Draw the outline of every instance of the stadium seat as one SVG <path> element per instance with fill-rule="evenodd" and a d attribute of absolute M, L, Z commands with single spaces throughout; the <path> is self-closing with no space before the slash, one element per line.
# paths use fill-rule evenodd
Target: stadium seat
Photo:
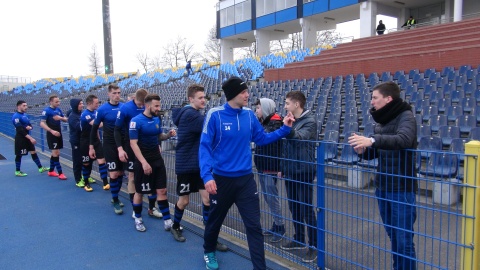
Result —
<path fill-rule="evenodd" d="M 460 128 L 457 126 L 440 126 L 439 130 L 437 135 L 442 139 L 442 144 L 449 147 L 451 143 L 452 139 L 456 138 L 460 138 Z"/>
<path fill-rule="evenodd" d="M 461 154 L 462 155 L 458 155 L 458 159 L 462 164 L 464 160 L 465 148 L 465 143 L 466 143 L 470 140 L 466 138 L 455 138 L 457 139 L 452 139 L 452 141 L 449 150 L 450 152 L 457 153 Z"/>
<path fill-rule="evenodd" d="M 472 128 L 471 130 L 468 138 L 471 140 L 476 140 L 480 141 L 480 127 L 474 127 L 476 128 Z"/>
<path fill-rule="evenodd" d="M 457 104 L 459 103 L 461 99 L 465 97 L 463 90 L 455 90 L 450 93 L 450 98 L 452 102 Z"/>
<path fill-rule="evenodd" d="M 420 157 L 423 158 L 428 158 L 432 153 L 432 151 L 438 151 L 442 150 L 442 140 L 440 137 L 436 136 L 424 136 L 426 137 L 421 137 L 418 144 L 417 149 L 420 150 Z"/>
<path fill-rule="evenodd" d="M 433 105 L 428 105 L 430 106 L 423 107 L 421 111 L 422 117 L 422 123 L 423 121 L 427 121 L 429 120 L 431 115 L 437 115 L 438 113 L 438 107 Z"/>
<path fill-rule="evenodd" d="M 342 139 L 346 137 L 349 137 L 352 133 L 357 132 L 358 132 L 358 122 L 346 122 L 343 127 L 343 129 L 340 135 L 341 140 Z"/>
<path fill-rule="evenodd" d="M 431 129 L 429 125 L 424 124 L 422 125 L 417 125 L 417 142 L 419 142 L 421 137 L 428 137 L 432 135 L 431 133 Z"/>
<path fill-rule="evenodd" d="M 322 142 L 329 142 L 325 144 L 325 161 L 329 161 L 337 157 L 337 145 L 339 137 L 339 133 L 338 130 L 330 130 L 326 131 L 324 136 Z"/>
<path fill-rule="evenodd" d="M 452 178 L 456 176 L 457 172 L 458 163 L 456 154 L 441 152 L 443 153 L 433 153 L 428 159 L 425 169 L 420 169 L 419 172 L 422 175 L 439 177 L 444 178 Z"/>
<path fill-rule="evenodd" d="M 415 119 L 417 125 L 423 124 L 423 118 L 421 114 L 416 114 L 414 115 Z"/>
<path fill-rule="evenodd" d="M 338 164 L 342 164 L 353 165 L 357 163 L 359 159 L 359 158 L 358 154 L 354 151 L 353 147 L 349 144 L 348 143 L 348 137 L 344 138 L 340 155 L 338 158 L 331 160 L 335 163 Z"/>
<path fill-rule="evenodd" d="M 437 91 L 432 91 L 430 94 L 430 99 L 432 104 L 434 104 L 439 100 L 445 97 L 444 94 L 445 93 L 441 90 L 435 90 Z"/>
<path fill-rule="evenodd" d="M 466 97 L 464 97 L 460 102 L 460 106 L 462 106 L 464 113 L 470 113 L 474 110 L 476 106 L 476 102 L 474 98 Z"/>
<path fill-rule="evenodd" d="M 463 109 L 462 107 L 457 105 L 458 106 L 456 106 L 453 105 L 446 108 L 446 112 L 448 121 L 452 122 L 456 120 L 458 116 L 463 115 Z"/>
<path fill-rule="evenodd" d="M 446 108 L 447 107 L 452 105 L 451 102 L 452 101 L 448 98 L 442 98 L 437 100 L 436 104 L 438 108 L 438 112 L 442 114 L 445 112 Z"/>
<path fill-rule="evenodd" d="M 469 134 L 471 130 L 471 129 L 476 127 L 477 120 L 475 115 L 461 115 L 460 117 L 459 115 L 455 123 L 456 126 L 459 127 L 461 135 L 462 134 Z"/>

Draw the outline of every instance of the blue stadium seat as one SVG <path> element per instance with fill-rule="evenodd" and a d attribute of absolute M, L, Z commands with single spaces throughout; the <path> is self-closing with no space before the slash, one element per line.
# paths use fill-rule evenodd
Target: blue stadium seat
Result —
<path fill-rule="evenodd" d="M 463 86 L 462 88 L 464 92 L 466 97 L 472 97 L 474 92 L 476 88 L 472 82 L 466 82 Z"/>
<path fill-rule="evenodd" d="M 456 176 L 457 172 L 458 163 L 456 154 L 448 153 L 442 152 L 444 153 L 433 153 L 428 159 L 427 164 L 425 169 L 420 169 L 419 172 L 422 175 L 439 177 L 444 178 L 451 178 Z"/>
<path fill-rule="evenodd" d="M 437 100 L 436 104 L 438 108 L 438 112 L 442 114 L 445 112 L 447 107 L 452 105 L 451 102 L 452 101 L 448 98 L 442 98 Z"/>
<path fill-rule="evenodd" d="M 432 151 L 438 151 L 442 150 L 442 140 L 440 137 L 436 136 L 424 136 L 426 137 L 421 137 L 418 144 L 417 149 L 420 150 L 420 157 L 423 158 L 428 158 L 432 153 Z"/>
<path fill-rule="evenodd" d="M 423 124 L 423 118 L 421 114 L 416 114 L 414 115 L 415 119 L 417 125 Z"/>
<path fill-rule="evenodd" d="M 431 129 L 429 125 L 424 124 L 422 125 L 417 125 L 417 142 L 419 142 L 421 137 L 428 137 L 432 135 L 431 133 Z"/>
<path fill-rule="evenodd" d="M 476 100 L 472 97 L 473 98 L 467 97 L 463 97 L 465 98 L 462 98 L 459 104 L 462 106 L 464 113 L 470 113 L 475 109 L 476 105 Z"/>
<path fill-rule="evenodd" d="M 425 85 L 424 92 L 424 97 L 427 98 L 429 97 L 432 92 L 437 90 L 437 85 L 435 83 L 432 83 Z"/>
<path fill-rule="evenodd" d="M 348 137 L 347 137 L 345 138 L 344 138 L 340 155 L 338 158 L 331 160 L 335 163 L 340 164 L 344 164 L 353 165 L 357 163 L 359 159 L 359 157 L 356 153 L 353 148 L 349 143 L 348 145 Z"/>
<path fill-rule="evenodd" d="M 442 144 L 449 147 L 451 143 L 452 139 L 456 138 L 460 138 L 460 128 L 457 126 L 440 126 L 440 127 L 438 131 L 438 135 L 442 140 Z"/>
<path fill-rule="evenodd" d="M 476 128 L 472 128 L 468 137 L 471 140 L 476 140 L 480 141 L 480 127 L 474 127 Z"/>
<path fill-rule="evenodd" d="M 339 137 L 339 133 L 338 130 L 328 130 L 330 131 L 326 131 L 322 142 L 327 142 L 325 145 L 325 161 L 328 161 L 333 159 L 337 157 L 337 145 Z"/>
<path fill-rule="evenodd" d="M 457 121 L 456 119 L 455 125 L 459 127 L 460 131 L 460 133 L 467 134 L 469 134 L 471 130 L 471 129 L 476 127 L 477 120 L 475 115 L 460 115 L 462 116 L 458 116 Z"/>
<path fill-rule="evenodd" d="M 449 150 L 450 152 L 463 154 L 458 156 L 458 159 L 462 164 L 464 160 L 465 148 L 465 143 L 466 143 L 470 140 L 466 138 L 457 138 L 452 140 Z"/>
<path fill-rule="evenodd" d="M 430 97 L 429 97 L 431 101 L 431 103 L 434 103 L 440 99 L 444 98 L 444 92 L 441 90 L 435 90 L 437 91 L 433 91 L 430 93 Z"/>
<path fill-rule="evenodd" d="M 363 135 L 367 137 L 368 137 L 374 134 L 374 130 L 376 123 L 372 122 L 368 122 L 370 123 L 366 123 L 363 130 Z"/>
<path fill-rule="evenodd" d="M 421 111 L 422 117 L 422 121 L 427 121 L 429 120 L 431 115 L 437 115 L 438 113 L 438 107 L 434 105 L 428 105 L 430 106 L 423 107 Z"/>
<path fill-rule="evenodd" d="M 343 127 L 343 129 L 340 135 L 340 138 L 343 139 L 343 138 L 351 136 L 352 133 L 357 132 L 358 132 L 358 122 L 346 122 Z"/>
<path fill-rule="evenodd" d="M 464 75 L 468 72 L 467 71 L 472 69 L 471 65 L 462 65 L 461 67 L 460 65 L 459 71 L 459 75 Z"/>
<path fill-rule="evenodd" d="M 463 90 L 455 90 L 450 93 L 450 98 L 453 104 L 454 103 L 459 103 L 461 99 L 465 97 L 465 92 L 464 94 Z"/>
<path fill-rule="evenodd" d="M 463 115 L 463 109 L 461 106 L 457 106 L 453 105 L 446 108 L 447 119 L 452 122 L 456 120 L 458 116 Z"/>
<path fill-rule="evenodd" d="M 424 94 L 423 90 L 419 90 L 417 91 L 412 93 L 410 97 L 409 101 L 411 104 L 414 103 L 418 100 L 420 100 L 424 99 Z"/>

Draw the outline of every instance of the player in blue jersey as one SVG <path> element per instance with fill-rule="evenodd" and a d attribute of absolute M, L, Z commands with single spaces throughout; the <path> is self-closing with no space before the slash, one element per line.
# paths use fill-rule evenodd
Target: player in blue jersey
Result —
<path fill-rule="evenodd" d="M 61 129 L 61 122 L 67 122 L 68 118 L 64 116 L 63 111 L 59 108 L 60 102 L 59 96 L 53 95 L 49 99 L 50 105 L 43 110 L 40 125 L 47 133 L 47 143 L 50 150 L 51 150 L 50 167 L 48 175 L 53 177 L 57 177 L 61 180 L 66 180 L 67 178 L 63 172 L 59 159 L 60 151 L 63 147 L 63 139 Z M 54 172 L 56 167 L 58 173 Z"/>
<path fill-rule="evenodd" d="M 12 122 L 16 130 L 15 141 L 15 160 L 16 168 L 15 175 L 22 177 L 28 175 L 20 170 L 22 156 L 26 155 L 30 152 L 32 159 L 38 167 L 40 174 L 50 169 L 43 167 L 36 153 L 35 148 L 36 141 L 30 134 L 30 132 L 33 128 L 28 117 L 25 113 L 26 113 L 28 107 L 26 101 L 20 100 L 17 103 L 17 110 L 12 117 Z"/>
<path fill-rule="evenodd" d="M 206 191 L 210 194 L 210 211 L 204 234 L 204 258 L 207 269 L 219 269 L 215 253 L 216 245 L 221 226 L 231 206 L 235 203 L 245 225 L 248 244 L 254 269 L 266 269 L 264 246 L 264 239 L 260 222 L 260 211 L 258 190 L 252 171 L 252 163 L 251 140 L 260 146 L 274 142 L 287 135 L 292 131 L 291 127 L 294 121 L 293 115 L 289 113 L 284 119 L 282 128 L 267 134 L 251 109 L 247 108 L 249 95 L 247 84 L 237 77 L 230 77 L 222 86 L 227 102 L 224 106 L 213 108 L 207 114 L 200 140 L 199 155 L 199 161 L 201 176 L 204 182 Z"/>
<path fill-rule="evenodd" d="M 106 161 L 110 179 L 110 189 L 112 196 L 112 201 L 115 213 L 119 215 L 123 213 L 121 202 L 119 201 L 118 196 L 122 183 L 123 169 L 123 163 L 119 160 L 118 151 L 115 143 L 114 134 L 115 121 L 123 103 L 120 103 L 120 87 L 114 84 L 108 85 L 108 92 L 109 102 L 104 104 L 97 110 L 95 119 L 91 129 L 90 136 L 89 154 L 90 158 L 95 159 L 96 155 L 95 146 L 98 142 L 98 128 L 103 122 L 103 150 Z"/>
<path fill-rule="evenodd" d="M 160 97 L 156 94 L 150 94 L 145 97 L 145 109 L 143 113 L 136 116 L 131 120 L 129 127 L 130 144 L 136 158 L 134 163 L 135 189 L 136 191 L 133 202 L 133 207 L 135 214 L 135 226 L 138 231 L 142 232 L 146 230 L 141 216 L 142 208 L 142 200 L 143 194 L 149 194 L 156 191 L 158 205 L 163 216 L 165 230 L 169 231 L 173 225 L 170 215 L 169 206 L 167 196 L 167 178 L 165 165 L 160 150 L 159 141 L 168 139 L 176 135 L 176 131 L 172 129 L 167 133 L 162 133 L 161 120 L 157 117 L 160 110 Z"/>
<path fill-rule="evenodd" d="M 80 150 L 82 162 L 82 171 L 83 179 L 76 185 L 79 187 L 83 187 L 88 193 L 94 189 L 90 185 L 91 174 L 93 162 L 96 159 L 91 159 L 89 155 L 90 134 L 97 110 L 99 106 L 99 101 L 96 95 L 88 95 L 85 101 L 87 105 L 86 110 L 83 111 L 80 117 L 80 126 L 81 130 L 80 141 Z M 110 187 L 107 176 L 107 167 L 102 147 L 99 140 L 96 140 L 94 147 L 95 153 L 98 164 L 100 176 L 103 182 L 103 189 L 109 191 Z"/>
<path fill-rule="evenodd" d="M 128 172 L 128 184 L 127 188 L 130 198 L 131 203 L 133 204 L 133 198 L 135 193 L 134 174 L 133 166 L 135 158 L 135 156 L 130 146 L 130 141 L 128 129 L 129 129 L 129 124 L 132 118 L 140 114 L 145 110 L 144 102 L 145 96 L 149 93 L 144 89 L 138 89 L 135 94 L 134 98 L 126 103 L 122 106 L 116 120 L 114 133 L 116 145 L 118 150 L 119 158 L 122 162 L 125 162 L 125 166 Z M 148 214 L 154 217 L 161 218 L 162 216 L 160 212 L 155 208 L 156 194 L 148 195 L 149 205 L 149 209 Z M 132 217 L 135 217 L 133 212 Z"/>

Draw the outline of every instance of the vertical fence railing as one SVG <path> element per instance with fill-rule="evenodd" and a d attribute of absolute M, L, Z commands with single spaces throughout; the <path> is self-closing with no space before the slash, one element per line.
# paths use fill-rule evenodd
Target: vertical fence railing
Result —
<path fill-rule="evenodd" d="M 480 198 L 480 189 L 478 188 L 480 175 L 478 171 L 480 167 L 480 141 L 471 141 L 466 144 L 465 148 L 465 152 L 467 155 L 465 162 L 465 184 L 463 188 L 463 212 L 465 216 L 462 220 L 462 239 L 463 247 L 461 253 L 461 270 L 472 269 L 480 269 L 480 249 L 474 247 L 480 245 L 480 234 L 478 230 L 480 227 L 480 208 L 478 205 L 478 201 Z"/>

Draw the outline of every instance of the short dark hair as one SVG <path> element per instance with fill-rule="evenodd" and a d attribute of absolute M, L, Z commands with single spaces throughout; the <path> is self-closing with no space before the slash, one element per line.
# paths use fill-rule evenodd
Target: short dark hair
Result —
<path fill-rule="evenodd" d="M 261 103 L 260 99 L 257 99 L 253 105 L 255 106 L 260 105 L 261 105 Z"/>
<path fill-rule="evenodd" d="M 49 102 L 51 102 L 56 98 L 58 98 L 58 96 L 54 94 L 55 95 L 51 95 L 49 98 Z"/>
<path fill-rule="evenodd" d="M 378 90 L 380 94 L 384 97 L 391 96 L 393 100 L 394 99 L 400 99 L 400 89 L 398 85 L 396 83 L 392 82 L 387 82 L 376 85 L 373 89 L 373 91 Z"/>
<path fill-rule="evenodd" d="M 135 93 L 135 100 L 139 102 L 145 102 L 145 98 L 148 94 L 147 90 L 146 90 L 142 88 L 138 89 Z"/>
<path fill-rule="evenodd" d="M 203 86 L 199 84 L 192 84 L 187 87 L 187 97 L 191 97 L 194 98 L 195 94 L 200 91 L 203 92 L 204 92 L 204 86 Z"/>
<path fill-rule="evenodd" d="M 152 94 L 148 94 L 145 98 L 144 102 L 146 103 L 150 103 L 153 99 L 154 100 L 160 101 L 160 96 L 158 94 L 154 94 L 154 93 Z"/>
<path fill-rule="evenodd" d="M 18 108 L 18 106 L 23 104 L 27 102 L 23 100 L 18 100 L 16 105 Z"/>
<path fill-rule="evenodd" d="M 94 99 L 98 99 L 98 97 L 92 94 L 87 96 L 85 101 L 87 105 L 90 104 L 92 104 L 94 100 Z"/>
<path fill-rule="evenodd" d="M 292 91 L 288 93 L 287 92 L 286 98 L 288 98 L 292 100 L 293 101 L 299 102 L 300 107 L 303 109 L 306 103 L 306 98 L 304 94 L 300 91 Z"/>
<path fill-rule="evenodd" d="M 110 84 L 108 87 L 108 92 L 112 92 L 110 91 L 118 89 L 120 88 L 118 85 L 114 84 Z"/>

